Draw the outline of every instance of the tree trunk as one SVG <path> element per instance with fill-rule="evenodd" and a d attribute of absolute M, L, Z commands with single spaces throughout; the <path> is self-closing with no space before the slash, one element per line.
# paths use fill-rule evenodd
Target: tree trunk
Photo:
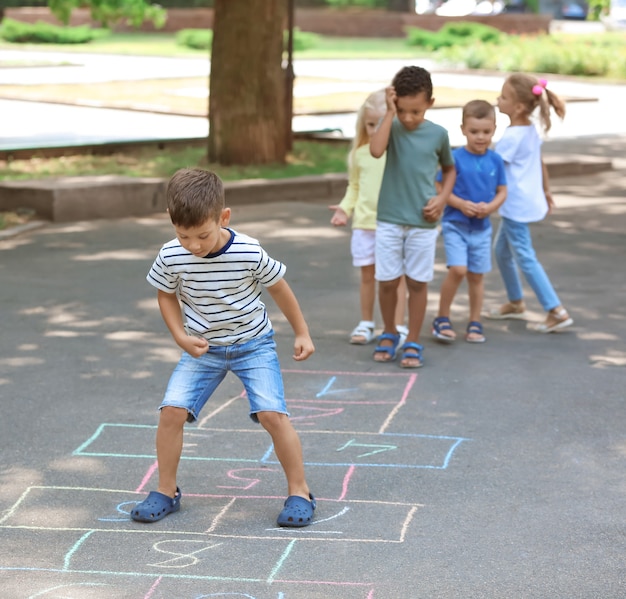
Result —
<path fill-rule="evenodd" d="M 274 162 L 284 162 L 287 150 L 287 122 L 285 108 L 285 73 L 282 67 L 283 45 L 283 29 L 287 13 L 288 0 L 215 0 L 210 82 L 208 160 L 222 164 L 260 164 Z"/>

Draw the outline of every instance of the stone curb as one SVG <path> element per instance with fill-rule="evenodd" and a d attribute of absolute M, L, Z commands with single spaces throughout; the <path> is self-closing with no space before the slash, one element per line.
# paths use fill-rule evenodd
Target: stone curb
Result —
<path fill-rule="evenodd" d="M 2 230 L 0 230 L 0 241 L 16 236 L 20 234 L 41 228 L 48 225 L 50 223 L 47 221 L 31 221 L 25 224 L 17 226 Z"/>
<path fill-rule="evenodd" d="M 0 211 L 11 211 L 20 208 L 30 208 L 41 218 L 56 222 L 67 222 L 105 218 L 118 218 L 149 215 L 165 210 L 166 179 L 107 176 L 72 177 L 25 181 L 8 181 L 0 184 Z M 346 173 L 272 180 L 260 179 L 225 182 L 226 203 L 230 206 L 237 206 L 282 201 L 295 201 L 304 202 L 322 200 L 330 202 L 339 201 L 344 195 L 348 180 Z M 559 177 L 588 175 L 610 170 L 614 167 L 610 159 L 582 156 L 547 156 L 545 160 L 550 177 Z"/>

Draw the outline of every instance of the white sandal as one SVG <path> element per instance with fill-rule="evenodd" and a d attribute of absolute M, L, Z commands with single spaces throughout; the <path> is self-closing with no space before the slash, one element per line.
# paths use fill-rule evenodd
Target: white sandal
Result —
<path fill-rule="evenodd" d="M 574 322 L 565 309 L 561 308 L 558 312 L 553 312 L 553 314 L 558 320 L 550 324 L 543 322 L 531 325 L 532 330 L 542 333 L 551 333 L 565 328 L 571 326 Z"/>
<path fill-rule="evenodd" d="M 364 345 L 370 343 L 375 337 L 374 331 L 375 327 L 375 323 L 371 321 L 360 321 L 350 335 L 350 344 Z"/>

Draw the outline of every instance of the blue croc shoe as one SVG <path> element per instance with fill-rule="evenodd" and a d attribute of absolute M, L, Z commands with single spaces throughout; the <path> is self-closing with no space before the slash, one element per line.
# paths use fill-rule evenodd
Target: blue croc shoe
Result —
<path fill-rule="evenodd" d="M 310 501 L 300 496 L 289 496 L 284 503 L 284 507 L 278 517 L 277 522 L 279 526 L 286 527 L 301 527 L 308 526 L 312 522 L 314 511 L 316 507 L 316 501 L 313 495 L 309 493 Z"/>
<path fill-rule="evenodd" d="M 175 498 L 173 498 L 159 492 L 151 491 L 146 499 L 139 503 L 131 512 L 131 517 L 134 521 L 143 522 L 155 522 L 180 509 L 181 491 L 177 486 Z"/>

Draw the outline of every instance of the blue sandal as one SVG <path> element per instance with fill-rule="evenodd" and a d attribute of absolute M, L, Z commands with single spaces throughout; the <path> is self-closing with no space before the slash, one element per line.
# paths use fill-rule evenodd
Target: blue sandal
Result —
<path fill-rule="evenodd" d="M 131 518 L 136 521 L 141 522 L 155 522 L 162 519 L 169 514 L 178 511 L 180 508 L 181 491 L 177 486 L 175 498 L 173 498 L 159 492 L 151 491 L 146 499 L 139 503 L 131 512 Z"/>
<path fill-rule="evenodd" d="M 374 355 L 377 353 L 386 353 L 390 356 L 388 360 L 373 360 L 377 362 L 387 362 L 394 361 L 396 357 L 398 347 L 402 337 L 401 333 L 391 334 L 393 333 L 383 333 L 378 337 L 377 344 L 374 350 Z M 381 342 L 386 340 L 392 342 L 393 346 L 382 346 Z"/>
<path fill-rule="evenodd" d="M 443 331 L 454 331 L 449 318 L 444 316 L 439 317 L 435 318 L 432 324 L 432 334 L 434 338 L 445 343 L 451 343 L 455 341 L 455 337 L 443 334 Z"/>
<path fill-rule="evenodd" d="M 309 493 L 310 502 L 301 496 L 290 496 L 285 500 L 284 507 L 278 517 L 277 522 L 279 526 L 286 527 L 303 527 L 311 524 L 316 505 L 316 501 L 313 495 Z"/>
<path fill-rule="evenodd" d="M 487 340 L 483 333 L 483 328 L 481 323 L 477 321 L 470 321 L 467 327 L 466 332 L 465 340 L 470 343 L 483 343 Z M 468 337 L 471 334 L 480 336 L 480 337 L 472 339 Z"/>
<path fill-rule="evenodd" d="M 419 360 L 419 365 L 405 365 L 401 362 L 400 366 L 403 368 L 421 368 L 423 365 L 422 351 L 424 349 L 422 345 L 412 342 L 406 342 L 402 347 L 402 362 L 406 359 L 415 359 Z"/>

